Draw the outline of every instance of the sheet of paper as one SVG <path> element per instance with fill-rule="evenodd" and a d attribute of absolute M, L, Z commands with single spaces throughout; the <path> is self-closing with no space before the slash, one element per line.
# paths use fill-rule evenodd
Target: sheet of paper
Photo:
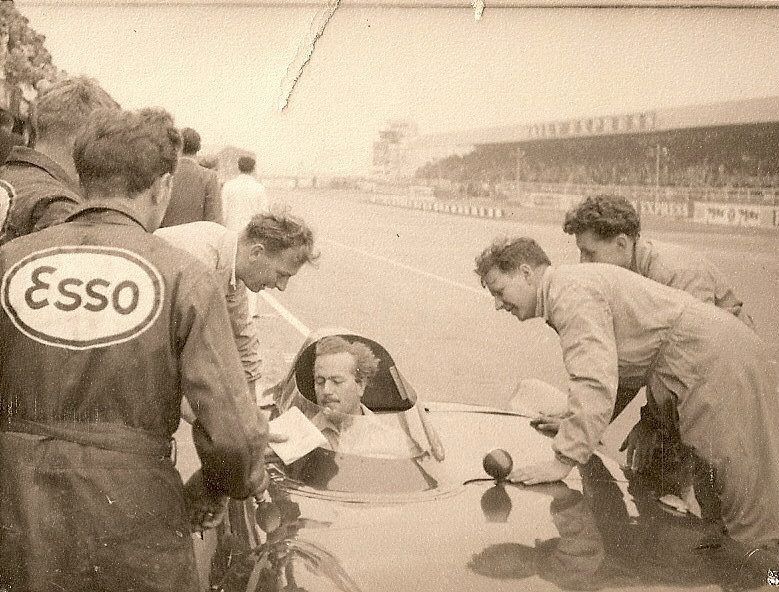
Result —
<path fill-rule="evenodd" d="M 543 415 L 562 417 L 566 415 L 568 407 L 567 400 L 567 394 L 554 386 L 538 379 L 524 379 L 519 381 L 511 395 L 509 405 L 511 410 L 532 417 Z"/>
<path fill-rule="evenodd" d="M 271 448 L 285 464 L 289 464 L 311 452 L 315 448 L 327 445 L 327 440 L 318 428 L 296 407 L 292 407 L 275 419 L 268 423 L 271 433 L 287 436 L 287 441 L 280 443 L 270 443 Z"/>

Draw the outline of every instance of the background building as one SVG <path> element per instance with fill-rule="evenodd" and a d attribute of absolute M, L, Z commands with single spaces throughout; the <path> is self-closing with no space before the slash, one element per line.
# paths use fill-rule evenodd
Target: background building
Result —
<path fill-rule="evenodd" d="M 632 199 L 658 199 L 674 201 L 719 200 L 778 205 L 779 184 L 779 96 L 774 96 L 645 112 L 611 114 L 466 131 L 457 133 L 420 137 L 407 157 L 408 161 L 417 165 L 415 176 L 418 181 L 473 196 L 494 196 L 519 199 L 542 192 L 584 195 L 600 192 L 618 193 Z"/>
<path fill-rule="evenodd" d="M 415 169 L 411 159 L 413 152 L 413 146 L 417 139 L 418 131 L 415 123 L 406 119 L 399 119 L 388 122 L 379 132 L 379 140 L 373 143 L 372 172 L 373 176 L 385 181 L 400 181 L 410 179 Z"/>

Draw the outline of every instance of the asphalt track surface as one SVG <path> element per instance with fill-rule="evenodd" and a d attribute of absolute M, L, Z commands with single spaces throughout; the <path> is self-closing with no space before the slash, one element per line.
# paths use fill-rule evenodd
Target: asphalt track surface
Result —
<path fill-rule="evenodd" d="M 497 405 L 505 403 L 506 391 L 518 378 L 533 377 L 564 385 L 557 335 L 539 320 L 520 323 L 506 313 L 494 311 L 494 303 L 473 272 L 475 256 L 496 236 L 532 235 L 545 249 L 554 263 L 575 263 L 579 258 L 573 237 L 564 234 L 556 224 L 463 217 L 370 204 L 359 201 L 359 195 L 344 192 L 272 193 L 271 200 L 287 204 L 315 228 L 321 257 L 317 268 L 306 267 L 290 283 L 285 293 L 269 293 L 308 329 L 334 325 L 356 330 L 384 344 L 419 391 L 438 399 Z M 759 331 L 774 359 L 779 359 L 779 319 L 776 314 L 779 299 L 779 234 L 754 236 L 654 230 L 644 232 L 648 238 L 679 244 L 702 252 L 726 274 L 755 320 Z"/>
<path fill-rule="evenodd" d="M 285 204 L 314 227 L 321 256 L 316 267 L 305 266 L 290 282 L 285 292 L 270 291 L 258 298 L 260 337 L 264 355 L 266 385 L 275 382 L 286 372 L 307 331 L 328 326 L 351 329 L 383 344 L 423 399 L 462 402 L 507 407 L 514 385 L 522 378 L 539 378 L 562 388 L 566 379 L 556 334 L 539 319 L 520 323 L 506 312 L 494 310 L 494 302 L 473 272 L 474 258 L 497 236 L 529 235 L 539 241 L 554 263 L 573 263 L 579 261 L 574 239 L 562 232 L 561 226 L 542 213 L 497 220 L 441 214 L 365 203 L 361 194 L 339 191 L 269 192 L 272 203 Z M 779 233 L 733 234 L 680 229 L 677 223 L 664 230 L 662 221 L 645 225 L 644 236 L 700 250 L 729 277 L 739 296 L 744 300 L 773 359 L 779 359 L 779 320 L 776 313 L 779 296 Z M 637 400 L 603 438 L 608 447 L 614 451 L 637 416 Z"/>

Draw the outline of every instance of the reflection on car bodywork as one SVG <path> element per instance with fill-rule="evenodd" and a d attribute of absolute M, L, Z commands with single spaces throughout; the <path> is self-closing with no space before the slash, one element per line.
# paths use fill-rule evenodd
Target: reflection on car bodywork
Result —
<path fill-rule="evenodd" d="M 622 590 L 752 590 L 766 585 L 766 565 L 736 542 L 725 538 L 715 546 L 700 546 L 707 534 L 698 516 L 668 512 L 657 500 L 668 492 L 669 482 L 631 474 L 605 455 L 598 454 L 564 481 L 532 486 L 488 479 L 481 465 L 486 451 L 504 448 L 516 464 L 541 461 L 551 454 L 547 438 L 531 428 L 527 418 L 482 407 L 431 402 L 419 403 L 415 394 L 388 401 L 402 408 L 378 413 L 414 417 L 421 409 L 447 455 L 440 461 L 433 453 L 421 421 L 412 421 L 404 437 L 415 443 L 403 458 L 380 458 L 318 449 L 287 467 L 274 458 L 269 468 L 272 482 L 263 500 L 231 501 L 228 518 L 216 531 L 216 548 L 207 567 L 211 589 L 229 592 L 288 591 L 395 592 L 399 590 L 538 591 L 618 589 Z M 306 379 L 305 345 L 286 379 L 274 389 L 279 410 L 305 396 L 299 387 Z M 390 374 L 384 385 L 394 384 Z"/>

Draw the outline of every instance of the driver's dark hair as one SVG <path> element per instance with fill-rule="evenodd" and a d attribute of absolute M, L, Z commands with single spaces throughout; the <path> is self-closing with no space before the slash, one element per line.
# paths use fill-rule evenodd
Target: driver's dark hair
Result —
<path fill-rule="evenodd" d="M 590 230 L 603 240 L 611 240 L 622 233 L 635 240 L 640 236 L 640 217 L 633 205 L 623 197 L 615 195 L 602 194 L 588 197 L 566 213 L 563 228 L 564 232 L 571 235 L 576 235 Z"/>
<path fill-rule="evenodd" d="M 504 238 L 497 239 L 476 258 L 476 267 L 475 271 L 483 283 L 490 270 L 494 268 L 503 273 L 513 273 L 524 263 L 534 268 L 545 265 L 551 265 L 549 258 L 542 248 L 530 237 L 519 237 L 514 239 Z"/>
<path fill-rule="evenodd" d="M 354 358 L 354 367 L 353 371 L 357 382 L 363 384 L 367 385 L 376 374 L 378 370 L 379 363 L 379 359 L 368 345 L 361 341 L 357 340 L 350 341 L 341 336 L 329 336 L 321 338 L 316 344 L 315 351 L 317 357 L 327 355 L 342 353 L 348 353 Z"/>

